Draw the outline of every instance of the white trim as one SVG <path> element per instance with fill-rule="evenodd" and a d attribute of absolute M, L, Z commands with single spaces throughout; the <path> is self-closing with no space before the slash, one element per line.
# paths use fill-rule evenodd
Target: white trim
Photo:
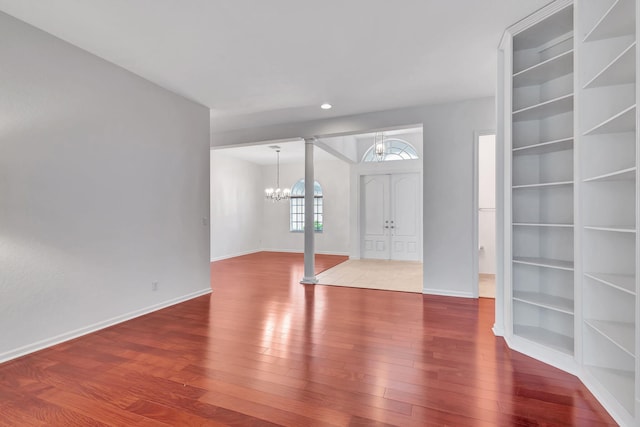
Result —
<path fill-rule="evenodd" d="M 106 328 L 168 307 L 174 305 L 211 293 L 212 289 L 208 286 L 207 288 L 189 294 L 156 304 L 99 322 L 93 324 L 88 326 L 60 334 L 53 337 L 38 341 L 0 354 L 0 364 L 16 358 L 48 348 L 53 346 Z"/>
<path fill-rule="evenodd" d="M 263 250 L 261 249 L 252 249 L 254 250 L 250 250 L 232 254 L 228 254 L 216 257 L 213 257 L 209 260 L 212 262 L 218 261 L 231 258 L 247 255 L 255 253 L 260 252 Z"/>
<path fill-rule="evenodd" d="M 503 331 L 505 338 L 513 334 L 512 289 L 512 217 L 511 213 L 512 193 L 512 113 L 512 76 L 513 58 L 511 53 L 513 48 L 513 37 L 506 37 L 505 44 L 506 53 L 501 54 L 499 92 L 500 100 L 498 104 L 500 108 L 497 112 L 499 114 L 496 145 L 496 150 L 502 150 L 500 157 L 501 163 L 497 165 L 496 180 L 502 183 L 500 190 L 497 194 L 503 196 L 496 199 L 496 217 L 497 223 L 501 218 L 501 224 L 497 224 L 496 230 L 498 239 L 497 251 L 498 267 L 501 267 L 496 272 L 496 328 Z M 499 314 L 497 310 L 502 310 Z"/>
<path fill-rule="evenodd" d="M 452 297 L 467 298 L 474 299 L 477 298 L 472 295 L 474 294 L 469 292 L 453 291 L 443 290 L 441 289 L 423 288 L 422 293 L 426 295 L 445 296 Z"/>
<path fill-rule="evenodd" d="M 261 248 L 258 252 L 271 252 L 294 253 L 298 253 L 303 254 L 305 250 L 298 249 L 266 248 Z M 349 256 L 349 252 L 324 251 L 315 251 L 314 254 L 326 255 L 330 255 Z"/>
<path fill-rule="evenodd" d="M 505 334 L 504 338 L 508 346 L 512 351 L 516 351 L 546 364 L 557 368 L 575 376 L 582 380 L 579 376 L 579 368 L 573 356 L 567 354 L 563 354 L 558 351 L 550 349 L 516 335 L 510 335 Z"/>
<path fill-rule="evenodd" d="M 633 419 L 629 417 L 629 413 L 611 393 L 605 388 L 601 384 L 587 369 L 583 368 L 579 376 L 579 378 L 584 385 L 589 391 L 613 418 L 615 422 L 622 426 L 632 426 L 636 424 Z"/>
<path fill-rule="evenodd" d="M 314 136 L 318 139 L 322 138 L 337 137 L 359 135 L 365 133 L 385 132 L 389 132 L 397 130 L 411 129 L 416 128 L 422 128 L 424 123 L 418 122 L 412 124 L 411 123 L 405 124 L 396 124 L 380 128 L 381 127 L 367 127 L 359 128 L 359 127 L 355 130 L 344 131 L 328 133 L 319 133 Z"/>
<path fill-rule="evenodd" d="M 222 149 L 241 147 L 246 147 L 262 145 L 280 144 L 284 144 L 292 142 L 301 142 L 305 140 L 300 137 L 293 137 L 289 138 L 278 139 L 255 141 L 235 144 L 217 145 L 210 145 L 210 151 Z"/>
<path fill-rule="evenodd" d="M 521 32 L 542 20 L 573 4 L 573 0 L 556 0 L 554 3 L 547 5 L 511 26 L 506 31 L 513 35 L 515 35 Z"/>

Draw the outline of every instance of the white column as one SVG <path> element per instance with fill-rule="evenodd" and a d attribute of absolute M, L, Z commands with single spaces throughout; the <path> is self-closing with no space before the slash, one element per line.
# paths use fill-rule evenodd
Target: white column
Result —
<path fill-rule="evenodd" d="M 314 171 L 313 154 L 315 138 L 305 138 L 305 195 L 304 199 L 305 211 L 304 244 L 304 276 L 300 282 L 303 284 L 317 284 L 317 280 L 315 276 L 314 243 L 315 236 L 314 231 Z"/>

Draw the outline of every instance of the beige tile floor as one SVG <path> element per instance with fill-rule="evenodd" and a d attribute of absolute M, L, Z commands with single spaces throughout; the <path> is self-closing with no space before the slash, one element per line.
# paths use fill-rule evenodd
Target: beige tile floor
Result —
<path fill-rule="evenodd" d="M 421 262 L 382 260 L 348 260 L 317 275 L 318 282 L 323 285 L 342 286 L 418 293 L 422 293 L 423 267 Z M 479 297 L 495 298 L 495 275 L 485 274 L 480 274 L 479 285 Z"/>
<path fill-rule="evenodd" d="M 495 298 L 495 274 L 482 274 L 482 272 L 479 276 L 479 296 L 489 298 Z"/>
<path fill-rule="evenodd" d="M 422 293 L 422 279 L 423 271 L 422 262 L 381 260 L 366 260 L 348 260 L 317 275 L 319 284 L 341 286 L 409 292 Z"/>

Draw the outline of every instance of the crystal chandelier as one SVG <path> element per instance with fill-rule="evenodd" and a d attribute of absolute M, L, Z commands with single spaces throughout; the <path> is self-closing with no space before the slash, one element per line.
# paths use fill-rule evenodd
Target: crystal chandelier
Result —
<path fill-rule="evenodd" d="M 288 200 L 290 197 L 290 189 L 286 188 L 282 189 L 280 188 L 279 179 L 279 160 L 280 146 L 274 146 L 270 148 L 275 148 L 277 155 L 277 170 L 276 189 L 270 188 L 265 189 L 265 195 L 266 199 L 274 202 L 282 200 Z"/>

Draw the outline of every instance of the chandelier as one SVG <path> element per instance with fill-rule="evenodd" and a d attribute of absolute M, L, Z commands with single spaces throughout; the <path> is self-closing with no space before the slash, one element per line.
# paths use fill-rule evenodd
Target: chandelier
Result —
<path fill-rule="evenodd" d="M 374 135 L 373 146 L 373 158 L 377 161 L 383 161 L 385 156 L 385 151 L 384 132 L 377 133 L 377 131 Z"/>
<path fill-rule="evenodd" d="M 290 189 L 286 188 L 282 189 L 280 188 L 279 179 L 279 160 L 280 146 L 273 146 L 269 148 L 275 149 L 277 156 L 277 170 L 276 185 L 276 189 L 270 188 L 265 189 L 265 198 L 274 202 L 284 200 L 288 200 L 290 197 Z"/>

